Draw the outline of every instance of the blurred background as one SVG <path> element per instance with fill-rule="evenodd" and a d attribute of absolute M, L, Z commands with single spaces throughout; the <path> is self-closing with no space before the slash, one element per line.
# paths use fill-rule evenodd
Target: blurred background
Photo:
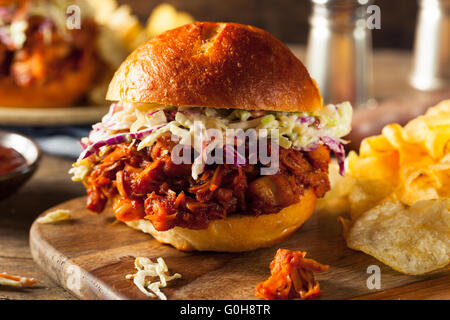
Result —
<path fill-rule="evenodd" d="M 228 0 L 167 0 L 163 2 L 173 5 L 176 9 L 190 13 L 196 20 L 205 21 L 213 21 L 236 22 L 253 25 L 267 30 L 286 43 L 306 44 L 308 36 L 309 26 L 308 20 L 311 13 L 312 5 L 310 0 Z M 373 48 L 389 48 L 412 49 L 414 41 L 414 34 L 418 5 L 417 0 L 377 0 L 373 3 L 381 7 L 382 29 L 372 31 Z M 149 12 L 162 2 L 157 0 L 118 0 L 122 4 L 128 4 L 133 8 L 133 12 L 139 17 L 142 22 L 146 21 Z"/>
<path fill-rule="evenodd" d="M 39 9 L 44 22 L 55 20 L 48 12 L 58 12 L 60 20 L 68 18 L 67 8 L 71 3 L 89 4 L 82 9 L 82 18 L 97 24 L 100 30 L 94 37 L 88 28 L 82 28 L 69 42 L 68 46 L 81 46 L 70 56 L 93 55 L 96 62 L 79 67 L 81 75 L 90 73 L 88 80 L 72 81 L 87 84 L 76 88 L 70 99 L 66 89 L 71 87 L 57 84 L 64 93 L 50 99 L 35 100 L 51 80 L 52 70 L 62 70 L 61 65 L 53 65 L 51 54 L 60 54 L 52 44 L 44 44 L 44 52 L 37 52 L 31 41 L 24 41 L 25 48 L 9 48 L 9 55 L 15 55 L 13 66 L 5 78 L 14 78 L 13 88 L 19 87 L 23 94 L 10 94 L 8 89 L 0 87 L 6 94 L 0 94 L 0 128 L 20 132 L 37 139 L 38 144 L 48 153 L 74 158 L 80 150 L 76 142 L 88 133 L 92 124 L 97 122 L 109 110 L 105 95 L 111 77 L 122 61 L 141 43 L 165 31 L 193 21 L 210 21 L 235 22 L 257 26 L 268 31 L 290 47 L 294 54 L 301 59 L 320 88 L 325 103 L 351 102 L 356 112 L 351 148 L 357 148 L 361 137 L 377 133 L 386 123 L 395 122 L 402 124 L 421 113 L 436 101 L 449 97 L 450 59 L 450 0 L 246 0 L 145 0 L 41 0 L 54 8 L 50 10 L 45 5 Z M 368 28 L 369 17 L 377 13 L 377 28 Z M 1 28 L 0 38 L 4 43 L 8 42 L 8 29 Z M 7 19 L 9 11 L 0 3 L 0 18 Z M 58 34 L 58 28 L 47 23 L 53 33 Z M 45 70 L 33 80 L 35 70 Z M 369 10 L 374 6 L 379 12 Z M 11 102 L 8 96 L 15 96 Z"/>

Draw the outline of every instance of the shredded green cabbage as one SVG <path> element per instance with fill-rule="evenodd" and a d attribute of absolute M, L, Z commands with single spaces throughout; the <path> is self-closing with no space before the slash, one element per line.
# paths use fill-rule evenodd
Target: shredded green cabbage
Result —
<path fill-rule="evenodd" d="M 124 130 L 135 132 L 159 126 L 161 127 L 139 141 L 138 150 L 152 146 L 161 135 L 168 132 L 179 139 L 179 143 L 188 144 L 193 141 L 196 120 L 204 125 L 201 133 L 207 143 L 211 142 L 208 136 L 208 129 L 218 129 L 223 135 L 225 141 L 227 129 L 240 129 L 244 130 L 255 129 L 258 135 L 267 134 L 267 130 L 278 129 L 278 142 L 281 147 L 286 148 L 306 149 L 321 142 L 321 137 L 328 137 L 342 143 L 342 138 L 350 132 L 352 115 L 352 108 L 349 102 L 336 105 L 328 105 L 319 111 L 309 112 L 290 112 L 258 111 L 254 113 L 246 110 L 229 110 L 200 107 L 186 107 L 160 106 L 148 104 L 139 104 L 125 103 L 113 105 L 110 112 L 103 118 L 102 122 L 93 126 L 94 130 L 90 134 L 88 143 L 95 143 Z M 195 160 L 192 169 L 194 180 L 202 171 L 205 163 Z M 85 176 L 90 169 L 82 169 L 83 164 L 79 162 L 71 172 L 78 176 Z M 197 150 L 201 155 L 204 150 Z"/>

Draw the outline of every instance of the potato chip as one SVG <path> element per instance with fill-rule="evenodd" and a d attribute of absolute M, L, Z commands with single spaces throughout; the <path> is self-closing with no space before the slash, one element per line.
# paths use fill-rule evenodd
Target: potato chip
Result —
<path fill-rule="evenodd" d="M 348 196 L 350 204 L 350 215 L 352 219 L 357 219 L 361 214 L 377 205 L 381 201 L 390 195 L 393 191 L 393 187 L 388 183 L 382 180 L 364 179 L 356 179 L 353 184 L 351 191 Z"/>
<path fill-rule="evenodd" d="M 89 3 L 90 10 L 99 26 L 99 34 L 97 42 L 97 50 L 100 57 L 110 68 L 97 78 L 97 82 L 91 89 L 88 94 L 89 101 L 95 104 L 103 104 L 107 89 L 114 70 L 116 70 L 131 51 L 150 38 L 166 30 L 171 29 L 190 22 L 194 20 L 189 14 L 182 12 L 178 12 L 175 8 L 168 4 L 162 4 L 157 6 L 152 12 L 148 19 L 146 28 L 143 27 L 136 16 L 132 12 L 131 7 L 127 5 L 119 5 L 116 0 L 90 0 Z"/>
<path fill-rule="evenodd" d="M 449 263 L 450 243 L 448 204 L 450 196 L 450 102 L 449 99 L 428 110 L 426 114 L 410 121 L 404 128 L 395 123 L 384 127 L 381 135 L 367 138 L 362 141 L 359 155 L 351 151 L 346 160 L 347 173 L 352 182 L 346 190 L 349 204 L 351 220 L 341 218 L 343 233 L 349 247 L 368 253 L 399 271 L 412 274 L 421 274 L 438 268 Z M 335 185 L 336 190 L 343 189 Z"/>
<path fill-rule="evenodd" d="M 89 0 L 89 6 L 93 9 L 95 16 L 96 21 L 101 24 L 107 24 L 109 18 L 114 12 L 118 7 L 117 1 L 115 0 Z"/>
<path fill-rule="evenodd" d="M 397 124 L 391 124 L 384 127 L 381 135 L 364 139 L 361 145 L 359 156 L 352 152 L 347 157 L 348 175 L 357 179 L 367 179 L 384 181 L 394 187 L 396 197 L 406 204 L 411 205 L 416 201 L 450 196 L 450 192 L 446 186 L 450 180 L 449 175 L 449 168 L 450 140 L 450 100 L 446 100 L 434 107 L 429 109 L 426 114 L 411 121 L 403 128 Z"/>
<path fill-rule="evenodd" d="M 432 271 L 443 267 L 450 263 L 450 200 L 425 200 L 417 202 L 410 207 L 398 202 L 383 202 L 370 210 L 362 214 L 347 231 L 346 241 L 348 246 L 353 249 L 362 251 L 373 256 L 398 271 L 408 274 L 417 275 Z"/>
<path fill-rule="evenodd" d="M 361 143 L 360 149 L 359 152 L 360 156 L 363 157 L 373 155 L 377 153 L 381 153 L 395 151 L 397 150 L 392 145 L 387 138 L 382 135 L 378 135 L 378 136 L 369 137 L 364 139 Z"/>
<path fill-rule="evenodd" d="M 111 68 L 113 70 L 117 69 L 123 61 L 128 55 L 129 51 L 124 44 L 122 39 L 111 28 L 104 26 L 99 26 L 99 36 L 97 40 L 97 45 L 98 51 L 100 58 L 108 64 Z M 109 75 L 105 82 L 107 86 L 113 75 Z M 104 99 L 104 95 L 102 98 Z"/>
<path fill-rule="evenodd" d="M 404 129 L 406 141 L 419 143 L 423 145 L 433 159 L 440 159 L 450 150 L 445 150 L 450 140 L 450 100 L 445 100 L 434 107 L 429 109 L 424 116 L 419 117 L 409 122 Z"/>
<path fill-rule="evenodd" d="M 108 67 L 100 74 L 99 74 L 95 84 L 88 93 L 88 100 L 92 103 L 101 105 L 105 103 L 105 97 L 108 85 L 115 71 L 132 50 L 133 50 L 141 43 L 147 39 L 145 32 L 137 17 L 133 15 L 129 6 L 125 5 L 119 6 L 115 0 L 89 0 L 89 7 L 99 27 L 98 30 L 99 34 L 96 45 L 99 57 L 105 62 Z"/>
<path fill-rule="evenodd" d="M 147 39 L 144 29 L 137 17 L 133 14 L 130 6 L 126 5 L 120 5 L 114 0 L 90 0 L 89 3 L 94 12 L 94 17 L 98 24 L 110 30 L 116 38 L 120 40 L 122 44 L 126 49 L 128 53 L 132 51 L 141 43 Z M 101 31 L 100 37 L 106 37 L 110 42 L 112 39 L 111 33 Z M 110 54 L 114 52 L 112 50 L 106 53 Z"/>
<path fill-rule="evenodd" d="M 358 157 L 355 152 L 351 151 L 347 158 L 347 171 L 349 176 L 354 178 L 361 179 L 381 180 L 396 185 L 399 179 L 399 156 L 397 151 L 378 152 L 372 156 L 364 157 Z"/>
<path fill-rule="evenodd" d="M 122 40 L 124 44 L 130 52 L 136 48 L 140 43 L 146 40 L 143 28 L 136 16 L 131 13 L 131 8 L 127 5 L 122 5 L 115 10 L 115 12 L 108 18 L 108 26 L 117 33 Z"/>
<path fill-rule="evenodd" d="M 181 12 L 176 10 L 171 4 L 163 3 L 154 8 L 152 12 L 147 21 L 146 30 L 147 36 L 151 38 L 167 30 L 171 29 L 193 22 L 194 18 L 189 14 L 185 12 Z"/>

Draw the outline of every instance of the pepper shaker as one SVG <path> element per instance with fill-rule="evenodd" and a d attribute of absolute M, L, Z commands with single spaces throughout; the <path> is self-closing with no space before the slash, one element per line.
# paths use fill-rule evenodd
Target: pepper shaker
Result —
<path fill-rule="evenodd" d="M 311 75 L 316 81 L 322 93 L 325 103 L 337 103 L 345 101 L 350 101 L 354 107 L 361 107 L 366 106 L 372 97 L 372 56 L 371 33 L 366 24 L 367 10 L 370 0 L 312 0 L 313 7 L 310 19 L 310 29 L 307 47 L 306 64 Z"/>
<path fill-rule="evenodd" d="M 413 64 L 413 68 L 410 78 L 410 82 L 413 87 L 422 90 L 430 90 L 439 89 L 450 86 L 450 0 L 419 0 L 419 8 L 418 21 L 416 29 Z"/>

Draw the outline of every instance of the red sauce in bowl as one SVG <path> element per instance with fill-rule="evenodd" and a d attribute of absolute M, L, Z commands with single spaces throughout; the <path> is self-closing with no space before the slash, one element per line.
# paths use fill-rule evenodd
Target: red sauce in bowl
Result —
<path fill-rule="evenodd" d="M 5 174 L 25 165 L 26 164 L 26 160 L 25 159 L 20 153 L 13 149 L 8 147 L 0 146 L 0 175 Z"/>

